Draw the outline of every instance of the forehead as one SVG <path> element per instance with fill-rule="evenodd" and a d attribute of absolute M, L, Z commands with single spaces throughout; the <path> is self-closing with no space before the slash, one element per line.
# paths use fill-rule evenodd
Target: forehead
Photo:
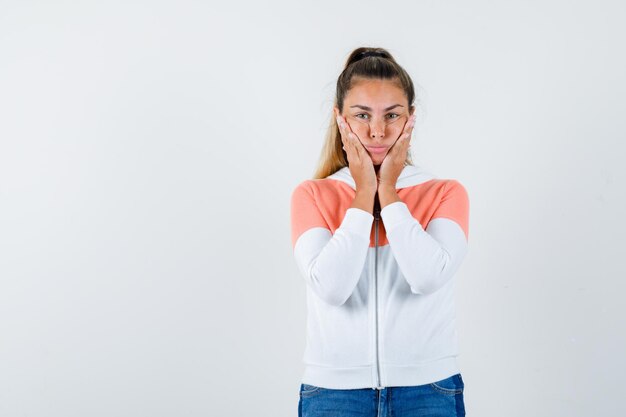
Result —
<path fill-rule="evenodd" d="M 397 81 L 382 79 L 357 79 L 355 78 L 350 89 L 347 93 L 345 99 L 345 103 L 366 105 L 374 108 L 379 107 L 383 108 L 395 104 L 406 105 L 407 99 L 403 90 L 399 85 Z"/>

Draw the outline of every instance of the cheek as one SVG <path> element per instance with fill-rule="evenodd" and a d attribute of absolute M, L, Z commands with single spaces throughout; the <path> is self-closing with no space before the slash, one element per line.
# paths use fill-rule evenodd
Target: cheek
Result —
<path fill-rule="evenodd" d="M 354 122 L 350 123 L 350 125 L 351 130 L 361 139 L 368 136 L 368 127 L 365 123 L 359 122 Z"/>
<path fill-rule="evenodd" d="M 390 136 L 394 138 L 398 138 L 401 134 L 403 130 L 403 125 L 399 123 L 394 123 L 394 124 L 388 127 L 388 132 Z"/>

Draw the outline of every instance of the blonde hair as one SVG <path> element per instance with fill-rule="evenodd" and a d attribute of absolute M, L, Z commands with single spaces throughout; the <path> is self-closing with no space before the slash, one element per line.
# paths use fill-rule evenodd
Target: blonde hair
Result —
<path fill-rule="evenodd" d="M 378 79 L 395 80 L 404 91 L 411 108 L 415 99 L 415 91 L 413 83 L 407 72 L 400 66 L 385 48 L 359 47 L 350 54 L 342 72 L 338 78 L 334 103 L 343 113 L 343 103 L 347 93 L 353 85 L 353 78 Z M 347 154 L 343 149 L 339 128 L 335 118 L 331 113 L 331 118 L 317 167 L 313 179 L 322 179 L 334 173 L 340 169 L 348 166 Z M 414 165 L 409 152 L 405 161 L 405 165 Z"/>

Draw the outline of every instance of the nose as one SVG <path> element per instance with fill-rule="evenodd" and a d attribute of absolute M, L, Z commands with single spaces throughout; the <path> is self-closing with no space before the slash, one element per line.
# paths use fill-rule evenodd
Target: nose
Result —
<path fill-rule="evenodd" d="M 379 121 L 373 121 L 370 125 L 370 135 L 371 139 L 376 140 L 380 140 L 384 139 L 384 133 L 385 127 L 383 122 Z"/>

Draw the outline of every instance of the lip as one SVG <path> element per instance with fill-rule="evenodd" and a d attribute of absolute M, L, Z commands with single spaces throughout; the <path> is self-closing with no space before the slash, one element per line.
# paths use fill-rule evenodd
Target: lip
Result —
<path fill-rule="evenodd" d="M 366 146 L 366 149 L 370 152 L 376 154 L 381 154 L 385 152 L 388 148 L 387 146 L 376 147 L 374 146 Z"/>

